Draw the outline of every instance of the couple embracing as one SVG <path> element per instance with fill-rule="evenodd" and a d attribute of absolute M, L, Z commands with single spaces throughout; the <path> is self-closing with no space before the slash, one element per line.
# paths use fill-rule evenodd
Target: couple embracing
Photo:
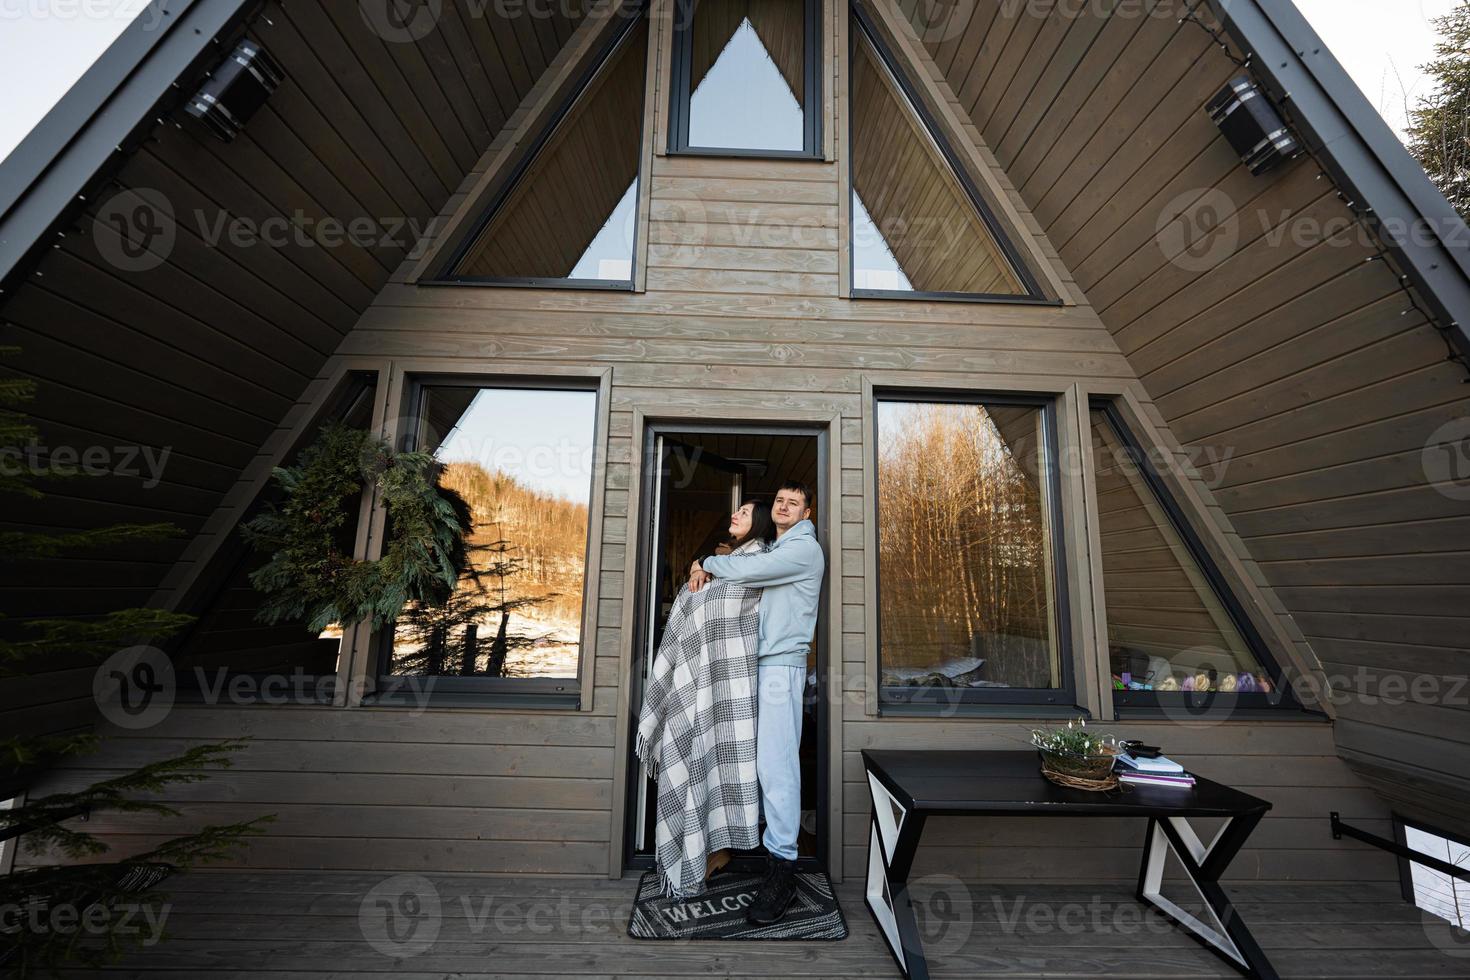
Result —
<path fill-rule="evenodd" d="M 763 842 L 768 855 L 766 873 L 746 919 L 764 926 L 783 917 L 795 896 L 794 868 L 801 811 L 800 741 L 808 646 L 814 634 L 825 559 L 811 520 L 813 494 L 805 484 L 788 480 L 770 502 L 748 499 L 730 518 L 729 553 L 696 559 L 675 601 L 646 688 L 635 747 L 647 774 L 658 781 L 656 845 L 657 865 L 666 895 L 683 899 L 703 891 L 705 879 L 723 865 L 730 849 L 753 849 Z M 762 810 L 767 824 L 762 838 L 758 821 Z"/>

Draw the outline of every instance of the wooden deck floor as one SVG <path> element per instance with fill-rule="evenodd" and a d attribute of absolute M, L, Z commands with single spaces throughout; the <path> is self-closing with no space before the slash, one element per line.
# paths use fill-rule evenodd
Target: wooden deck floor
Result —
<path fill-rule="evenodd" d="M 112 977 L 288 978 L 334 980 L 386 974 L 413 980 L 499 976 L 641 976 L 892 977 L 898 974 L 861 899 L 857 881 L 837 888 L 851 932 L 847 941 L 818 943 L 640 942 L 625 935 L 635 880 L 432 875 L 417 882 L 384 874 L 216 872 L 182 876 L 164 885 L 170 903 L 165 942 L 131 955 L 105 974 Z M 1074 887 L 962 885 L 955 881 L 930 879 L 914 885 L 935 975 L 1070 978 L 1190 978 L 1238 976 L 1184 935 L 1146 914 L 1123 884 Z M 1470 977 L 1470 945 L 1401 901 L 1395 888 L 1383 885 L 1273 886 L 1245 885 L 1230 889 L 1242 914 L 1284 978 Z M 391 935 L 380 900 L 398 914 Z"/>

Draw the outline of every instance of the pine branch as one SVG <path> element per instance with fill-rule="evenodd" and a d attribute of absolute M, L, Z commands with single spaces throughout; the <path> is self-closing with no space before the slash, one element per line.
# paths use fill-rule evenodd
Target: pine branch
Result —
<path fill-rule="evenodd" d="M 23 446 L 32 444 L 38 435 L 37 430 L 28 422 L 23 414 L 0 408 L 0 444 L 8 446 Z M 0 405 L 8 401 L 17 402 L 25 400 L 23 396 L 35 389 L 30 382 L 0 381 Z"/>
<path fill-rule="evenodd" d="M 1448 14 L 1431 21 L 1439 35 L 1434 59 L 1422 67 L 1433 83 L 1433 90 L 1410 109 L 1407 129 L 1408 147 L 1446 197 L 1463 215 L 1470 214 L 1470 52 L 1470 4 L 1462 3 Z"/>
<path fill-rule="evenodd" d="M 122 929 L 124 902 L 143 913 L 147 921 L 162 921 L 163 896 L 159 894 L 132 894 L 117 884 L 134 864 L 92 864 L 29 869 L 0 878 L 0 906 L 14 909 L 16 927 L 4 934 L 0 951 L 15 958 L 9 964 L 17 977 L 27 977 L 43 971 L 53 975 L 63 966 L 78 964 L 94 968 L 116 961 L 123 953 L 151 939 L 144 930 Z M 79 928 L 62 930 L 49 927 L 49 916 L 59 909 L 67 909 L 79 918 L 99 905 L 104 911 L 106 927 L 101 931 Z M 41 926 L 32 926 L 30 916 L 34 914 Z"/>
<path fill-rule="evenodd" d="M 175 525 L 161 523 L 145 525 L 120 525 L 62 534 L 42 534 L 22 532 L 0 532 L 0 559 L 21 560 L 53 557 L 75 551 L 97 549 L 152 542 L 178 537 L 183 531 Z"/>
<path fill-rule="evenodd" d="M 159 609 L 140 608 L 115 611 L 90 620 L 47 619 L 30 621 L 24 624 L 30 636 L 20 639 L 0 639 L 0 677 L 23 672 L 45 657 L 67 654 L 100 658 L 130 646 L 154 644 L 176 633 L 193 621 L 194 617 Z"/>
<path fill-rule="evenodd" d="M 161 930 L 170 909 L 168 894 L 153 887 L 135 888 L 130 881 L 141 871 L 150 881 L 155 870 L 183 871 L 196 865 L 228 859 L 248 836 L 258 835 L 273 818 L 269 816 L 242 823 L 206 826 L 193 835 L 168 841 L 153 850 L 119 862 L 40 867 L 0 877 L 0 907 L 15 910 L 12 919 L 20 926 L 0 934 L 0 951 L 16 955 L 15 973 L 22 978 L 44 969 L 54 974 L 60 967 L 80 964 L 94 969 L 116 961 L 131 948 L 156 944 L 167 937 Z M 33 908 L 44 915 L 61 908 L 73 909 L 79 922 L 101 917 L 104 929 L 76 929 L 30 928 L 27 918 Z M 141 928 L 144 924 L 156 925 L 156 931 Z"/>
<path fill-rule="evenodd" d="M 45 769 L 64 759 L 96 751 L 100 741 L 94 733 L 36 737 L 11 737 L 0 740 L 0 771 L 22 771 L 32 769 Z"/>
<path fill-rule="evenodd" d="M 20 417 L 17 413 L 7 410 L 33 400 L 36 390 L 36 386 L 34 382 L 28 379 L 18 378 L 5 378 L 0 380 L 0 406 L 5 406 L 6 410 L 0 415 L 16 418 Z"/>
<path fill-rule="evenodd" d="M 276 820 L 275 815 L 270 814 L 244 822 L 226 825 L 208 825 L 191 835 L 166 841 L 155 849 L 133 859 L 139 862 L 168 864 L 178 868 L 189 868 L 201 863 L 209 863 L 228 859 L 243 842 L 243 837 L 263 834 L 266 826 Z"/>
<path fill-rule="evenodd" d="M 159 792 L 170 785 L 194 783 L 209 779 L 209 774 L 198 770 L 206 768 L 228 768 L 234 764 L 230 756 L 245 746 L 245 739 L 232 739 L 221 742 L 193 747 L 178 756 L 150 763 L 122 775 L 95 783 L 77 792 L 59 793 L 29 801 L 19 808 L 0 812 L 0 829 L 26 827 L 24 838 L 28 851 L 55 850 L 72 859 L 106 853 L 108 846 L 94 835 L 61 825 L 82 813 L 105 812 L 145 813 L 176 816 L 178 811 L 164 803 L 134 799 L 134 794 Z"/>
<path fill-rule="evenodd" d="M 304 623 L 306 631 L 317 633 L 334 624 L 369 621 L 376 629 L 395 619 L 411 601 L 440 606 L 452 596 L 465 560 L 470 510 L 459 495 L 439 484 L 437 466 L 429 453 L 394 453 L 369 433 L 337 425 L 326 426 L 293 466 L 276 469 L 275 479 L 285 498 L 243 526 L 242 533 L 256 551 L 270 556 L 268 562 L 250 575 L 251 584 L 266 596 L 256 618 L 268 624 Z M 375 485 L 385 505 L 391 531 L 380 560 L 356 561 L 337 541 L 367 484 Z"/>
<path fill-rule="evenodd" d="M 0 960 L 16 954 L 20 973 L 77 962 L 99 965 L 151 936 L 120 926 L 130 920 L 109 914 L 121 901 L 138 902 L 134 878 L 150 864 L 181 867 L 222 858 L 271 817 L 232 825 L 205 827 L 197 833 L 174 839 L 130 861 L 37 868 L 0 877 L 0 909 L 53 910 L 65 907 L 78 916 L 104 911 L 104 929 L 12 927 L 9 915 L 0 930 Z M 67 823 L 92 811 L 176 815 L 177 810 L 154 797 L 167 787 L 208 779 L 203 769 L 231 766 L 231 756 L 245 741 L 234 739 L 195 748 L 72 792 L 52 794 L 0 813 L 0 830 L 19 832 L 27 850 L 49 850 L 70 859 L 106 853 L 108 846 L 98 837 Z M 104 655 L 122 647 L 161 640 L 194 618 L 156 609 L 124 609 L 89 619 L 51 619 L 26 622 L 20 638 L 0 639 L 0 676 L 50 655 Z M 183 533 L 171 524 L 127 525 L 52 535 L 12 531 L 0 532 L 0 555 L 9 560 L 47 558 L 78 550 L 137 545 Z M 99 742 L 95 734 L 0 740 L 0 769 L 9 779 L 48 769 L 60 761 L 96 750 Z M 21 378 L 0 378 L 0 447 L 32 447 L 38 432 L 17 408 L 33 399 L 36 384 Z M 0 456 L 0 492 L 41 497 L 31 482 L 39 477 L 71 475 L 34 464 L 12 466 L 9 453 Z M 155 907 L 161 897 L 148 894 L 141 904 Z M 14 354 L 15 348 L 0 348 L 0 355 Z"/>

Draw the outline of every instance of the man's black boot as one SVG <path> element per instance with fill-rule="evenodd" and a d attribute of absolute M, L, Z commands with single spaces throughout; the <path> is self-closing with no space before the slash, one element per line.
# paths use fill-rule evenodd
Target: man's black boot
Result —
<path fill-rule="evenodd" d="M 773 859 L 773 864 L 756 897 L 746 914 L 747 922 L 758 925 L 770 925 L 780 920 L 788 910 L 796 895 L 795 861 Z"/>

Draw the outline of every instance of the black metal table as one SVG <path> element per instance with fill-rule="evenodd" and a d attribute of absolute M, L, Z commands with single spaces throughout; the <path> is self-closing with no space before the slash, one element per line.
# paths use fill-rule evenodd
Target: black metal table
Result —
<path fill-rule="evenodd" d="M 1146 817 L 1149 823 L 1136 895 L 1246 976 L 1258 980 L 1276 980 L 1277 975 L 1218 882 L 1271 803 L 1198 776 L 1194 788 L 1135 786 L 1106 794 L 1063 788 L 1042 777 L 1035 751 L 863 750 L 862 755 L 873 804 L 865 894 L 866 903 L 902 973 L 911 980 L 927 980 L 928 971 L 908 891 L 908 878 L 926 819 L 933 815 Z M 1168 851 L 1173 852 L 1220 927 L 1209 925 L 1160 894 Z M 1192 829 L 1188 818 L 1224 818 L 1225 823 L 1207 846 Z"/>

